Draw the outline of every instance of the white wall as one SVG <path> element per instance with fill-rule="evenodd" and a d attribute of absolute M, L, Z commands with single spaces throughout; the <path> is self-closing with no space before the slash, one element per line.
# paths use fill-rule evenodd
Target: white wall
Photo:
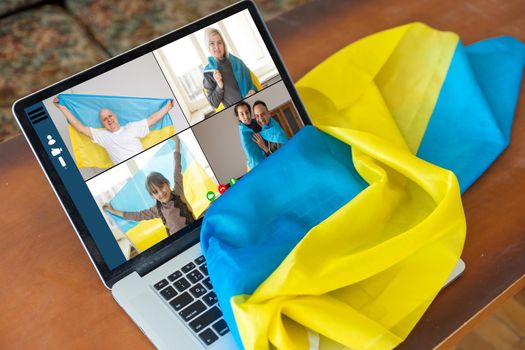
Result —
<path fill-rule="evenodd" d="M 161 98 L 175 98 L 168 84 L 153 55 L 154 54 L 147 54 L 112 70 L 63 92 L 63 93 L 107 95 L 140 97 Z M 64 116 L 52 103 L 53 97 L 43 102 L 67 147 L 72 155 L 71 143 L 67 129 L 67 123 Z M 179 132 L 189 127 L 187 122 L 183 115 L 178 103 L 174 103 L 174 107 L 169 113 L 172 119 L 176 132 Z M 105 170 L 96 168 L 80 168 L 82 176 L 86 179 L 90 178 Z"/>
<path fill-rule="evenodd" d="M 238 120 L 234 115 L 232 107 L 203 121 L 193 126 L 192 130 L 206 157 L 218 181 L 224 184 L 229 182 L 229 179 L 233 177 L 238 178 L 246 173 L 246 159 L 240 141 L 239 135 Z"/>
<path fill-rule="evenodd" d="M 272 110 L 277 107 L 291 100 L 291 98 L 286 88 L 285 84 L 281 80 L 279 82 L 251 96 L 245 100 L 248 104 L 253 105 L 254 101 L 260 100 L 266 103 L 269 110 Z M 231 113 L 234 113 L 232 107 Z"/>

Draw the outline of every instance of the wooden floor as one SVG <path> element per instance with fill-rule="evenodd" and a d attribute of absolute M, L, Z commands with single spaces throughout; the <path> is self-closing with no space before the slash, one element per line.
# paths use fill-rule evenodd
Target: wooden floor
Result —
<path fill-rule="evenodd" d="M 525 289 L 523 289 L 516 295 L 507 301 L 488 318 L 481 323 L 471 332 L 464 337 L 452 350 L 525 350 Z"/>

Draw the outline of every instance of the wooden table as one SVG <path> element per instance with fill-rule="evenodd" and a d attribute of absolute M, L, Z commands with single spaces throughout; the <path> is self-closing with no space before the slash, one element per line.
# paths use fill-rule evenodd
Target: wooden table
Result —
<path fill-rule="evenodd" d="M 24 139 L 20 136 L 0 145 L 0 235 L 3 248 L 0 254 L 0 274 L 4 280 L 1 290 L 0 348 L 73 348 L 77 349 L 108 348 L 146 349 L 153 347 L 114 301 L 109 291 L 104 288 Z M 509 148 L 463 197 L 468 227 L 467 238 L 463 256 L 468 268 L 460 278 L 440 294 L 406 341 L 399 347 L 403 349 L 428 349 L 437 346 L 447 347 L 470 329 L 483 316 L 525 285 L 525 195 L 525 92 L 522 91 Z M 507 34 L 525 41 L 525 2 L 520 0 L 506 1 L 481 0 L 473 2 L 448 0 L 409 0 L 401 2 L 388 0 L 354 1 L 316 1 L 274 19 L 268 25 L 293 78 L 298 79 L 326 57 L 351 42 L 368 34 L 412 21 L 422 21 L 436 28 L 457 32 L 466 44 L 488 37 Z"/>

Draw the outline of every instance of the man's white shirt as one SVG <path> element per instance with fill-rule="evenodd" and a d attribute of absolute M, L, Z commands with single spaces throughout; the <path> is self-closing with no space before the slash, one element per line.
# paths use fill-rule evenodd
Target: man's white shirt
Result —
<path fill-rule="evenodd" d="M 149 132 L 148 120 L 144 119 L 139 121 L 129 123 L 124 126 L 121 126 L 119 130 L 115 132 L 111 132 L 105 129 L 100 129 L 90 128 L 93 137 L 93 141 L 104 148 L 108 153 L 114 165 L 126 160 L 143 151 L 144 149 L 140 141 L 140 139 L 146 136 Z"/>

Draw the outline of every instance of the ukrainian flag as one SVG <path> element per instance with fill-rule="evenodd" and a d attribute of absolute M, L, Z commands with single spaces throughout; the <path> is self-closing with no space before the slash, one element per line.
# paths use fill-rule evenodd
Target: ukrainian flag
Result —
<path fill-rule="evenodd" d="M 81 94 L 59 94 L 59 104 L 66 106 L 81 123 L 91 128 L 103 128 L 99 116 L 99 111 L 104 108 L 110 109 L 117 115 L 120 125 L 124 126 L 128 123 L 145 119 L 168 103 L 169 99 L 114 96 L 88 95 Z M 78 167 L 86 167 L 109 168 L 114 165 L 105 149 L 95 143 L 88 137 L 75 130 L 72 126 L 68 125 L 75 161 Z M 174 135 L 175 131 L 170 117 L 167 113 L 162 119 L 150 127 L 150 133 L 140 140 L 145 150 Z"/>
<path fill-rule="evenodd" d="M 231 65 L 233 74 L 239 88 L 240 93 L 243 98 L 247 95 L 250 90 L 258 91 L 262 90 L 262 86 L 257 77 L 246 65 L 241 59 L 237 57 L 232 54 L 228 54 L 228 59 Z M 204 73 L 211 72 L 219 70 L 219 65 L 217 59 L 211 56 L 209 56 L 207 65 L 204 68 Z M 224 105 L 222 101 L 216 109 L 216 112 L 219 112 L 224 109 Z M 206 93 L 205 89 L 204 91 L 205 95 Z"/>
<path fill-rule="evenodd" d="M 341 50 L 316 67 L 297 83 L 297 88 L 317 129 L 307 126 L 277 152 L 251 171 L 214 203 L 203 222 L 201 241 L 209 272 L 225 318 L 240 347 L 247 349 L 310 349 L 336 343 L 352 349 L 392 349 L 406 338 L 444 284 L 460 256 L 465 238 L 466 224 L 460 196 L 490 165 L 508 144 L 525 60 L 525 46 L 510 36 L 490 39 L 465 47 L 456 34 L 437 31 L 416 22 L 367 37 Z"/>
<path fill-rule="evenodd" d="M 155 201 L 148 192 L 145 185 L 147 176 L 154 171 L 163 174 L 170 182 L 170 188 L 174 188 L 174 171 L 181 171 L 183 179 L 183 189 L 184 195 L 195 219 L 199 218 L 210 204 L 206 197 L 206 193 L 217 188 L 217 182 L 208 175 L 202 165 L 198 162 L 187 146 L 181 140 L 181 170 L 175 169 L 174 153 L 176 149 L 175 142 L 170 139 L 160 148 L 145 166 L 128 180 L 111 201 L 112 206 L 118 210 L 135 212 L 150 208 L 155 205 Z M 131 241 L 140 252 L 144 251 L 167 237 L 167 232 L 160 218 L 156 219 L 137 222 L 107 213 L 119 228 Z"/>

